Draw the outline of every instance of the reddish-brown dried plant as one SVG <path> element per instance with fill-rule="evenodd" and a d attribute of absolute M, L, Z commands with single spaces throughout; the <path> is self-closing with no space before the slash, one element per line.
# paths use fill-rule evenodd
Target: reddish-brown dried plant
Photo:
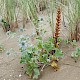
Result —
<path fill-rule="evenodd" d="M 61 19 L 61 8 L 59 6 L 57 12 L 56 24 L 55 29 L 55 33 L 53 35 L 55 47 L 58 47 L 58 39 L 60 32 Z"/>

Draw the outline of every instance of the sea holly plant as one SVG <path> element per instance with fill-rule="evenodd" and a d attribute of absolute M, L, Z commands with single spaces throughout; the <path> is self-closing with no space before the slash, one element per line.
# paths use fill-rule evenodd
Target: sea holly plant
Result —
<path fill-rule="evenodd" d="M 71 41 L 71 45 L 74 47 L 75 46 L 77 46 L 77 42 L 78 41 L 75 40 Z"/>
<path fill-rule="evenodd" d="M 64 55 L 63 54 L 61 50 L 60 49 L 56 49 L 56 51 L 54 55 L 56 58 L 63 58 Z"/>
<path fill-rule="evenodd" d="M 72 40 L 65 40 L 64 42 L 66 46 L 66 44 L 70 44 L 74 47 L 77 46 L 77 41 L 76 40 L 70 41 Z"/>
<path fill-rule="evenodd" d="M 78 59 L 79 59 L 80 55 L 80 48 L 76 48 L 76 52 L 75 50 L 71 55 L 71 56 L 75 61 L 76 63 Z"/>
<path fill-rule="evenodd" d="M 12 48 L 11 48 L 7 51 L 6 52 L 6 53 L 8 56 L 13 53 L 14 54 L 16 55 L 16 53 L 14 49 Z"/>
<path fill-rule="evenodd" d="M 50 37 L 48 40 L 44 41 L 43 40 L 41 36 L 40 38 L 40 36 L 36 38 L 36 42 L 37 40 L 36 44 L 32 44 L 31 41 L 31 40 L 30 36 L 26 35 L 25 36 L 21 36 L 19 39 L 20 50 L 22 54 L 20 63 L 26 64 L 26 72 L 29 77 L 35 80 L 36 78 L 37 80 L 39 76 L 41 71 L 43 71 L 44 67 L 50 64 L 54 61 L 55 61 L 53 58 L 54 55 L 56 58 L 56 59 L 60 57 L 62 58 L 63 54 L 62 54 L 61 50 L 55 48 L 54 44 L 53 43 L 53 38 Z M 55 67 L 55 65 L 52 65 L 52 67 Z"/>
<path fill-rule="evenodd" d="M 17 34 L 15 32 L 7 31 L 6 35 L 8 36 L 8 40 L 10 38 L 14 38 Z"/>

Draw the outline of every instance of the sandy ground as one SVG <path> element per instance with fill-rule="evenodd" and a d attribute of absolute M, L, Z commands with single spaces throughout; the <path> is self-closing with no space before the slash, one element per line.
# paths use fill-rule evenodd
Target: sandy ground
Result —
<path fill-rule="evenodd" d="M 30 80 L 26 74 L 24 74 L 25 70 L 25 66 L 19 63 L 20 61 L 19 45 L 18 44 L 18 37 L 23 34 L 33 34 L 30 32 L 34 32 L 36 30 L 32 27 L 30 26 L 32 26 L 30 22 L 28 24 L 27 22 L 26 29 L 24 32 L 18 32 L 18 29 L 16 32 L 16 36 L 13 38 L 8 39 L 8 37 L 2 30 L 2 28 L 0 28 L 0 42 L 3 43 L 4 47 L 5 47 L 5 51 L 1 54 L 0 55 L 0 80 Z M 65 55 L 63 59 L 61 59 L 59 63 L 60 69 L 56 72 L 53 71 L 55 70 L 51 67 L 46 68 L 42 73 L 39 80 L 80 80 L 80 64 L 79 60 L 76 64 L 74 61 L 71 57 L 72 56 L 70 56 L 72 52 L 76 49 L 76 47 L 80 47 L 80 42 L 78 42 L 77 45 L 74 49 L 71 45 L 66 45 L 66 47 L 63 43 L 63 46 L 60 47 Z M 47 33 L 45 35 L 45 39 L 53 34 L 51 32 L 51 27 L 50 29 L 48 22 L 47 24 L 46 16 L 45 16 L 46 14 L 39 16 L 42 17 L 43 17 L 44 21 L 41 23 L 47 31 Z M 64 36 L 67 34 L 66 29 L 67 28 L 62 27 L 61 30 L 62 30 L 61 33 L 61 37 L 65 38 L 63 39 L 67 38 Z M 6 53 L 7 50 L 11 50 L 9 49 L 12 48 L 18 53 L 15 55 L 12 53 L 8 56 Z M 20 24 L 19 24 L 20 26 L 22 25 Z M 63 34 L 66 33 L 65 35 Z"/>

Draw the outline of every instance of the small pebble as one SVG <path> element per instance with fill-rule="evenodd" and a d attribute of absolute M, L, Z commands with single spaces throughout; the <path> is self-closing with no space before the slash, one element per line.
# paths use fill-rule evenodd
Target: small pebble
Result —
<path fill-rule="evenodd" d="M 21 75 L 20 73 L 19 77 L 23 76 Z"/>
<path fill-rule="evenodd" d="M 10 76 L 12 76 L 11 74 Z"/>

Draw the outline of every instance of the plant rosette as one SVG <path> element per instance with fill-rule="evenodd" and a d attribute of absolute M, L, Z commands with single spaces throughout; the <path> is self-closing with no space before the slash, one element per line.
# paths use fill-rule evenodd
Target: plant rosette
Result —
<path fill-rule="evenodd" d="M 45 66 L 50 64 L 53 58 L 54 55 L 56 58 L 57 61 L 59 59 L 57 58 L 62 58 L 63 56 L 63 54 L 61 50 L 55 48 L 54 44 L 53 43 L 53 38 L 50 37 L 48 40 L 44 41 L 43 41 L 42 37 L 35 38 L 37 39 L 37 44 L 31 44 L 31 42 L 29 41 L 31 41 L 29 36 L 21 36 L 19 39 L 20 50 L 22 54 L 20 63 L 26 64 L 27 65 L 26 68 L 26 72 L 29 76 L 30 78 L 34 79 L 38 79 L 39 75 L 40 75 L 40 71 L 44 71 L 43 70 Z M 58 64 L 55 62 L 54 66 L 52 62 L 52 65 L 50 66 L 54 67 Z M 52 50 L 55 50 L 55 52 L 52 52 Z"/>
<path fill-rule="evenodd" d="M 71 55 L 71 56 L 75 61 L 75 62 L 79 59 L 80 55 L 80 48 L 76 48 L 76 49 Z"/>

